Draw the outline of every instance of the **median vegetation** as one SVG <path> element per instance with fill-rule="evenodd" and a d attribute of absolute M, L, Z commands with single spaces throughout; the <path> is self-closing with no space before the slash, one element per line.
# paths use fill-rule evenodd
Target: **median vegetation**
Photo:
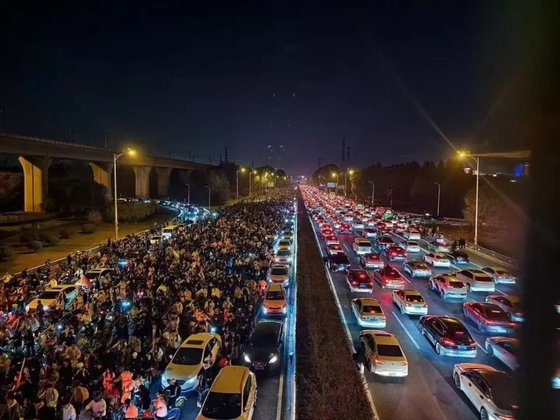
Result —
<path fill-rule="evenodd" d="M 298 238 L 297 277 L 298 284 L 297 317 L 297 418 L 332 419 L 372 419 L 373 415 L 362 385 L 362 380 L 349 348 L 347 338 L 340 319 L 338 310 L 326 276 L 322 259 L 316 244 L 310 223 L 300 195 L 298 218 Z"/>

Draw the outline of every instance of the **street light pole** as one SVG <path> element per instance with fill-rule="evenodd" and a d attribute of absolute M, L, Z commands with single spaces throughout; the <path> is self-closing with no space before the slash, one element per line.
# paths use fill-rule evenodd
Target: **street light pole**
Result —
<path fill-rule="evenodd" d="M 479 182 L 480 170 L 479 166 L 480 162 L 480 157 L 476 156 L 472 158 L 475 160 L 476 164 L 476 177 L 475 200 L 475 225 L 474 240 L 474 244 L 477 245 L 478 243 L 478 222 L 479 200 Z"/>
<path fill-rule="evenodd" d="M 239 198 L 239 169 L 237 169 L 236 174 L 236 199 L 238 202 Z"/>
<path fill-rule="evenodd" d="M 114 159 L 113 163 L 114 183 L 114 220 L 115 236 L 115 240 L 119 240 L 118 212 L 118 203 L 117 180 L 117 160 L 122 156 L 126 154 L 133 155 L 137 152 L 131 149 L 127 149 L 126 151 L 118 154 L 113 154 Z"/>
<path fill-rule="evenodd" d="M 374 181 L 367 181 L 372 185 L 371 202 L 371 206 L 374 207 L 374 197 L 375 189 L 375 185 Z"/>
<path fill-rule="evenodd" d="M 211 188 L 208 186 L 206 186 L 204 187 L 208 189 L 208 209 L 210 212 L 211 202 Z"/>
<path fill-rule="evenodd" d="M 187 196 L 187 204 L 190 205 L 190 184 L 184 184 L 186 185 L 188 190 L 187 193 L 188 193 Z"/>
<path fill-rule="evenodd" d="M 439 217 L 440 211 L 440 202 L 441 190 L 441 186 L 439 182 L 434 182 L 435 186 L 436 184 L 438 188 L 437 203 L 437 209 L 436 216 Z"/>

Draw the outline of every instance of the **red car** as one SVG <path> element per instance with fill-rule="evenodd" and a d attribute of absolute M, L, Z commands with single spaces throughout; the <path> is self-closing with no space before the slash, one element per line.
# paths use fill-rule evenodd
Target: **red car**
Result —
<path fill-rule="evenodd" d="M 367 271 L 358 269 L 353 269 L 348 272 L 346 279 L 350 291 L 355 292 L 367 292 L 371 293 L 373 290 L 373 286 L 372 281 Z"/>
<path fill-rule="evenodd" d="M 407 256 L 407 252 L 402 248 L 398 246 L 390 246 L 384 250 L 385 254 L 390 261 L 402 260 L 406 260 Z"/>
<path fill-rule="evenodd" d="M 383 288 L 403 289 L 405 286 L 405 280 L 401 274 L 395 269 L 388 265 L 384 267 L 386 268 L 375 270 L 374 273 L 374 278 L 380 285 Z"/>
<path fill-rule="evenodd" d="M 327 229 L 322 229 L 321 232 L 322 237 L 325 238 L 334 234 L 333 230 L 329 228 L 325 228 Z"/>
<path fill-rule="evenodd" d="M 465 319 L 470 319 L 477 327 L 479 331 L 489 333 L 510 334 L 516 331 L 518 324 L 511 321 L 510 317 L 500 306 L 491 303 L 469 302 L 465 302 L 463 305 L 463 311 Z"/>
<path fill-rule="evenodd" d="M 340 227 L 340 233 L 352 233 L 352 228 L 350 224 L 346 223 L 342 223 Z"/>
<path fill-rule="evenodd" d="M 327 247 L 327 251 L 329 255 L 335 255 L 339 253 L 344 253 L 344 252 L 340 244 L 336 243 L 332 244 L 329 244 Z"/>

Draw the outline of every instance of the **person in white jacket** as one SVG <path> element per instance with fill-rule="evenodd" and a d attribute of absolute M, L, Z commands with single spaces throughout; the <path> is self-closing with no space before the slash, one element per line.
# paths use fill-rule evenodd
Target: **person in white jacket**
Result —
<path fill-rule="evenodd" d="M 77 418 L 76 411 L 73 405 L 72 405 L 69 400 L 66 405 L 64 405 L 62 412 L 62 420 L 76 420 Z"/>

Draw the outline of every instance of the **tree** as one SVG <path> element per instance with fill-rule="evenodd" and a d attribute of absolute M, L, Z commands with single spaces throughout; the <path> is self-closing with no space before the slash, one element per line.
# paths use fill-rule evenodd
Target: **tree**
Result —
<path fill-rule="evenodd" d="M 494 228 L 499 228 L 504 226 L 504 220 L 510 219 L 505 215 L 509 214 L 509 210 L 504 199 L 493 189 L 486 184 L 481 184 L 479 190 L 478 215 L 479 224 Z M 476 191 L 474 187 L 465 193 L 464 201 L 465 205 L 463 211 L 464 218 L 474 224 L 476 208 Z"/>
<path fill-rule="evenodd" d="M 312 174 L 311 179 L 311 183 L 316 185 L 323 184 L 330 182 L 336 182 L 336 177 L 331 176 L 334 173 L 339 173 L 340 171 L 337 165 L 331 163 L 323 166 L 319 168 Z M 339 182 L 340 184 L 340 177 Z"/>

